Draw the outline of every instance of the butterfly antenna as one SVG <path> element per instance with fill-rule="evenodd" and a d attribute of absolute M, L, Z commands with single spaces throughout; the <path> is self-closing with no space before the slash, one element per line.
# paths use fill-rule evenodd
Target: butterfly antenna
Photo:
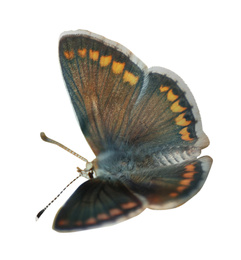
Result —
<path fill-rule="evenodd" d="M 78 176 L 67 185 L 54 199 L 44 208 L 40 211 L 39 212 L 36 216 L 36 222 L 40 217 L 51 204 L 65 191 L 68 186 L 69 186 L 81 176 L 80 174 L 79 176 Z"/>
<path fill-rule="evenodd" d="M 69 152 L 80 159 L 86 162 L 87 164 L 88 162 L 88 160 L 81 156 L 65 146 L 58 142 L 54 140 L 47 137 L 44 132 L 41 132 L 40 134 L 41 138 L 43 141 L 51 143 L 56 145 L 60 147 Z"/>

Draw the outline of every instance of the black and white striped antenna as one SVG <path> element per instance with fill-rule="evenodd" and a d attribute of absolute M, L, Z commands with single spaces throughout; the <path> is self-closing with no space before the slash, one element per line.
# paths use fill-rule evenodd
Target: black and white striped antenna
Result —
<path fill-rule="evenodd" d="M 88 161 L 88 160 L 81 156 L 65 146 L 58 142 L 46 136 L 44 132 L 41 132 L 40 135 L 43 141 L 45 141 L 56 145 L 60 147 L 69 152 L 80 159 L 86 162 L 87 165 L 90 164 L 90 168 L 92 164 L 90 163 Z M 80 172 L 80 175 L 78 176 L 73 180 L 57 195 L 51 202 L 47 204 L 47 206 L 40 211 L 39 212 L 36 216 L 36 222 L 40 217 L 51 204 L 65 191 L 67 187 L 68 187 L 81 176 L 82 176 L 81 174 L 82 170 L 77 167 L 77 171 Z"/>

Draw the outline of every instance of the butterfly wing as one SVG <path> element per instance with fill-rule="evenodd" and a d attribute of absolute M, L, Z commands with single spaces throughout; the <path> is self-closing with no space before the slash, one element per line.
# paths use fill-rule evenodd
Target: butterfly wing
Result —
<path fill-rule="evenodd" d="M 108 150 L 110 146 L 115 149 L 115 146 L 119 148 L 120 144 L 124 142 L 125 132 L 129 122 L 130 114 L 139 95 L 144 80 L 145 72 L 147 69 L 145 65 L 128 50 L 122 46 L 114 42 L 108 40 L 98 35 L 85 31 L 80 30 L 75 32 L 66 33 L 62 35 L 59 45 L 59 56 L 64 79 L 81 128 L 89 144 L 96 155 L 103 151 Z"/>
<path fill-rule="evenodd" d="M 146 78 L 146 85 L 143 90 L 142 94 L 136 103 L 135 107 L 131 116 L 130 125 L 128 131 L 129 140 L 138 147 L 144 146 L 146 151 L 148 147 L 158 147 L 158 149 L 168 147 L 190 147 L 203 148 L 209 145 L 209 141 L 202 129 L 201 120 L 197 105 L 189 89 L 182 79 L 177 75 L 175 73 L 164 68 L 157 67 L 155 68 L 151 68 Z"/>
<path fill-rule="evenodd" d="M 101 36 L 89 32 L 80 30 L 75 32 L 64 33 L 60 39 L 59 50 L 60 61 L 63 74 L 80 126 L 89 144 L 96 155 L 106 150 L 124 150 L 132 148 L 136 151 L 147 153 L 162 150 L 164 154 L 169 154 L 172 147 L 179 147 L 179 152 L 183 153 L 187 151 L 196 157 L 200 154 L 200 150 L 209 144 L 208 137 L 203 133 L 200 117 L 196 103 L 190 91 L 182 79 L 172 72 L 163 68 L 153 68 L 148 70 L 146 66 L 126 48 Z"/>
<path fill-rule="evenodd" d="M 212 158 L 205 156 L 198 159 L 193 160 L 189 160 L 179 164 L 170 165 L 157 168 L 150 170 L 144 170 L 137 173 L 130 173 L 129 177 L 126 182 L 126 183 L 135 193 L 139 194 L 147 199 L 148 203 L 148 207 L 154 209 L 167 209 L 176 207 L 181 205 L 187 201 L 195 195 L 202 187 L 207 178 L 212 162 Z"/>
<path fill-rule="evenodd" d="M 78 187 L 77 189 L 59 211 L 56 216 L 53 225 L 53 229 L 60 232 L 66 232 L 83 230 L 123 221 L 140 213 L 145 209 L 145 202 L 132 193 L 120 180 L 113 178 L 98 177 L 87 181 Z"/>

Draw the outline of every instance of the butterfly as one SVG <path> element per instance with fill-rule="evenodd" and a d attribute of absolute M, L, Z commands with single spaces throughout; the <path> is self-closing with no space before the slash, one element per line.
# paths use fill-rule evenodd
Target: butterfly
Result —
<path fill-rule="evenodd" d="M 160 67 L 155 67 L 148 69 L 146 65 L 124 46 L 88 31 L 79 30 L 62 33 L 59 44 L 59 57 L 63 75 L 80 127 L 88 143 L 96 156 L 92 162 L 87 161 L 86 168 L 79 173 L 89 179 L 80 185 L 58 212 L 53 223 L 53 229 L 60 232 L 78 231 L 116 223 L 128 219 L 137 215 L 147 208 L 154 209 L 168 209 L 178 207 L 187 201 L 199 191 L 203 185 L 211 168 L 212 160 L 209 156 L 198 158 L 202 149 L 209 145 L 209 141 L 202 129 L 201 118 L 195 101 L 188 87 L 180 77 L 171 71 Z"/>

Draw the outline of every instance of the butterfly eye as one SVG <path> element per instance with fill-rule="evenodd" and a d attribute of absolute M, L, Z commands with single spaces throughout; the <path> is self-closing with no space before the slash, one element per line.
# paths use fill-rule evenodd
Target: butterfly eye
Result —
<path fill-rule="evenodd" d="M 88 173 L 89 177 L 89 179 L 93 179 L 94 177 L 94 173 L 91 169 Z"/>

